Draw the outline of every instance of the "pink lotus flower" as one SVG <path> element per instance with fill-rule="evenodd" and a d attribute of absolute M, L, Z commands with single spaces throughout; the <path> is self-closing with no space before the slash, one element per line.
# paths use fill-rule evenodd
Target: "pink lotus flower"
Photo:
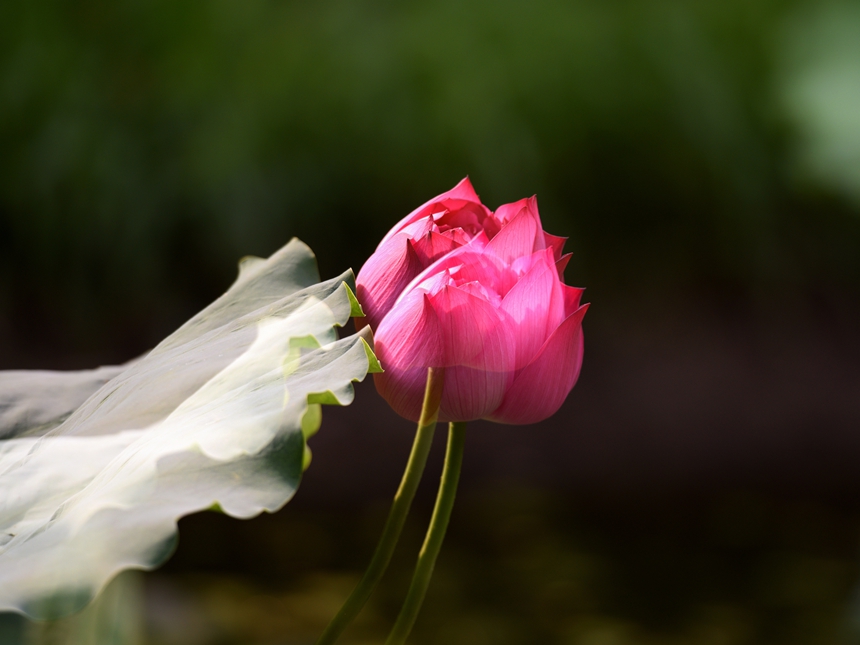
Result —
<path fill-rule="evenodd" d="M 445 382 L 439 414 L 440 421 L 465 421 L 483 418 L 511 424 L 533 423 L 551 416 L 561 405 L 578 378 L 583 354 L 582 320 L 589 305 L 580 305 L 582 290 L 563 284 L 563 270 L 570 256 L 561 256 L 564 240 L 543 232 L 535 197 L 502 206 L 493 213 L 483 206 L 467 178 L 453 188 L 414 211 L 391 230 L 357 276 L 357 292 L 375 336 L 375 349 L 385 372 L 374 376 L 377 389 L 398 414 L 416 422 L 419 417 L 428 367 L 445 367 Z"/>
<path fill-rule="evenodd" d="M 432 199 L 409 214 L 391 229 L 359 272 L 357 280 L 357 296 L 367 315 L 366 322 L 374 330 L 408 284 L 435 261 L 458 248 L 473 242 L 485 243 L 494 237 L 516 212 L 512 210 L 515 204 L 503 206 L 493 213 L 481 203 L 468 178 L 465 178 L 452 189 Z M 542 232 L 544 246 L 552 246 L 559 256 L 565 240 Z"/>

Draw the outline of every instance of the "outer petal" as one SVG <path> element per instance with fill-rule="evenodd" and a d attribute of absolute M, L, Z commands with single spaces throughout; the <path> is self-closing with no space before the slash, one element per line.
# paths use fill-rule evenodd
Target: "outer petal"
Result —
<path fill-rule="evenodd" d="M 562 255 L 562 256 L 556 260 L 556 265 L 559 277 L 563 282 L 564 278 L 564 272 L 572 256 L 572 253 Z"/>
<path fill-rule="evenodd" d="M 584 292 L 584 289 L 567 285 L 563 285 L 565 315 L 569 316 L 576 312 L 579 309 L 581 298 Z"/>
<path fill-rule="evenodd" d="M 445 381 L 440 410 L 440 421 L 464 421 L 482 418 L 499 407 L 508 388 L 512 382 L 514 372 L 515 348 L 510 322 L 503 312 L 481 298 L 458 288 L 448 286 L 429 298 L 437 314 L 444 353 Z"/>
<path fill-rule="evenodd" d="M 441 365 L 444 361 L 444 353 L 441 343 L 442 338 L 438 318 L 426 293 L 416 290 L 411 292 L 383 319 L 374 337 L 374 350 L 385 372 L 374 374 L 374 382 L 379 393 L 398 414 L 412 421 L 419 421 L 428 367 Z"/>
<path fill-rule="evenodd" d="M 375 352 L 385 372 L 374 376 L 377 390 L 398 414 L 415 422 L 419 418 L 428 367 L 445 367 L 445 382 L 440 411 L 440 421 L 464 421 L 478 419 L 498 408 L 513 379 L 515 350 L 509 322 L 503 313 L 481 298 L 454 287 L 444 286 L 432 296 L 418 289 L 409 292 L 382 321 L 375 336 Z"/>
<path fill-rule="evenodd" d="M 563 248 L 568 238 L 556 236 L 545 232 L 543 234 L 546 248 L 552 248 L 553 250 L 555 260 L 558 261 L 562 260 Z"/>
<path fill-rule="evenodd" d="M 517 424 L 535 423 L 549 417 L 557 411 L 578 379 L 583 358 L 583 338 L 581 322 L 589 305 L 583 305 L 573 314 L 564 320 L 543 345 L 534 361 L 518 372 L 500 407 L 486 418 L 500 423 Z"/>
<path fill-rule="evenodd" d="M 378 248 L 362 267 L 356 279 L 356 294 L 366 315 L 367 321 L 374 331 L 407 285 L 420 273 L 423 267 L 407 236 L 397 235 L 382 242 Z"/>
<path fill-rule="evenodd" d="M 455 286 L 446 286 L 428 297 L 439 319 L 439 329 L 443 351 L 441 366 L 445 367 L 462 365 L 492 372 L 513 372 L 514 358 L 512 333 L 509 319 L 503 312 L 484 299 Z"/>
<path fill-rule="evenodd" d="M 474 189 L 468 176 L 466 176 L 453 188 L 439 196 L 439 200 L 447 198 L 460 199 L 473 202 L 480 203 L 480 198 Z"/>
<path fill-rule="evenodd" d="M 546 340 L 565 318 L 563 291 L 550 250 L 537 252 L 538 259 L 531 268 L 506 294 L 501 306 L 510 316 L 515 329 L 516 347 L 516 368 L 521 368 L 533 361 Z"/>

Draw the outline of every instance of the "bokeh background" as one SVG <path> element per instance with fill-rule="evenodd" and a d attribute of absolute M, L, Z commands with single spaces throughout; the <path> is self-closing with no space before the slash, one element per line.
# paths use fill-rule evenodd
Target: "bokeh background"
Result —
<path fill-rule="evenodd" d="M 362 264 L 391 224 L 468 174 L 490 208 L 537 193 L 546 230 L 569 237 L 568 283 L 587 287 L 586 354 L 580 382 L 555 418 L 530 427 L 471 425 L 460 501 L 413 642 L 459 645 L 822 644 L 860 641 L 860 5 L 832 0 L 612 0 L 484 0 L 280 2 L 82 0 L 0 3 L 0 369 L 71 369 L 123 362 L 147 350 L 228 287 L 244 254 L 267 256 L 296 235 L 315 249 L 323 278 Z M 370 556 L 410 445 L 413 428 L 390 412 L 368 382 L 349 409 L 326 410 L 312 465 L 295 499 L 277 514 L 242 522 L 208 512 L 182 520 L 178 553 L 158 573 L 122 576 L 90 613 L 62 624 L 32 625 L 8 616 L 0 622 L 2 641 L 216 645 L 310 643 L 334 613 Z M 431 507 L 439 443 L 400 550 L 378 595 L 343 643 L 380 643 L 399 607 Z"/>

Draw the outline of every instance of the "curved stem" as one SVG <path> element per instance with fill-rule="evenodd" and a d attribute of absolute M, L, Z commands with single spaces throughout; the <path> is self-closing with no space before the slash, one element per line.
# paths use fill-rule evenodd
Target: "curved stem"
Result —
<path fill-rule="evenodd" d="M 408 636 L 419 612 L 434 569 L 435 563 L 443 542 L 453 506 L 462 463 L 466 424 L 462 422 L 452 422 L 449 427 L 449 434 L 444 466 L 436 502 L 429 528 L 417 562 L 416 569 L 403 606 L 385 645 L 402 645 Z"/>
<path fill-rule="evenodd" d="M 444 379 L 444 369 L 430 368 L 428 373 L 423 406 L 411 452 L 399 487 L 396 494 L 379 542 L 366 572 L 340 610 L 317 641 L 317 645 L 332 645 L 359 613 L 386 570 L 399 538 L 417 488 L 425 467 L 437 421 Z"/>

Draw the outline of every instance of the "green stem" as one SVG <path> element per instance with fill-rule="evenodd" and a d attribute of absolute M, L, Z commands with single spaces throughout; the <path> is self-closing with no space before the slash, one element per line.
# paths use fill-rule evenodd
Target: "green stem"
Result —
<path fill-rule="evenodd" d="M 449 434 L 444 466 L 436 502 L 429 528 L 417 562 L 416 569 L 406 599 L 393 628 L 385 645 L 403 645 L 411 630 L 420 609 L 434 569 L 435 563 L 443 542 L 453 506 L 462 463 L 466 424 L 462 422 L 451 422 L 449 428 Z"/>
<path fill-rule="evenodd" d="M 396 494 L 379 542 L 366 572 L 340 610 L 317 641 L 317 645 L 332 645 L 361 610 L 386 570 L 398 541 L 417 488 L 425 467 L 437 421 L 444 379 L 444 370 L 439 368 L 429 368 L 428 373 L 423 406 L 411 452 L 399 487 Z"/>

